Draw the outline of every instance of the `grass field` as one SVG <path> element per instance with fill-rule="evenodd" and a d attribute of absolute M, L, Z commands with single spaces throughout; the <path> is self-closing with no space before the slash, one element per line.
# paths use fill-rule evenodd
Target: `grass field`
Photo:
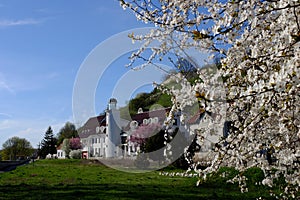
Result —
<path fill-rule="evenodd" d="M 10 172 L 0 174 L 0 199 L 63 199 L 102 199 L 141 199 L 145 200 L 150 199 L 187 199 L 191 200 L 196 199 L 255 199 L 255 197 L 264 196 L 268 198 L 265 189 L 253 189 L 248 192 L 243 194 L 239 192 L 239 188 L 235 185 L 212 182 L 196 187 L 197 178 L 172 177 L 159 175 L 158 171 L 146 173 L 126 173 L 112 169 L 98 163 L 93 163 L 89 161 L 75 160 L 41 160 L 31 164 L 19 167 L 15 170 Z"/>

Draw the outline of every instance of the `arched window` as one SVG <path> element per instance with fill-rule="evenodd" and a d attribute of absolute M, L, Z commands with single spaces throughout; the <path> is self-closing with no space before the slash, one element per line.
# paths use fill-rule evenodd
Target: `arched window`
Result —
<path fill-rule="evenodd" d="M 132 121 L 130 124 L 130 128 L 133 129 L 134 129 L 138 127 L 138 122 L 136 121 Z"/>
<path fill-rule="evenodd" d="M 148 124 L 148 119 L 143 119 L 143 124 L 146 125 Z"/>

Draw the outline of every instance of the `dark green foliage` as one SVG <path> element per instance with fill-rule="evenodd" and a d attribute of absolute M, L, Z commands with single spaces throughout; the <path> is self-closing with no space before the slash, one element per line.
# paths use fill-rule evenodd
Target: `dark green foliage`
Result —
<path fill-rule="evenodd" d="M 245 172 L 240 172 L 234 168 L 232 167 L 221 167 L 217 173 L 210 174 L 206 182 L 202 183 L 203 185 L 216 188 L 222 188 L 226 190 L 230 190 L 230 192 L 237 191 L 235 192 L 240 192 L 240 187 L 239 189 L 238 183 L 229 183 L 228 180 L 230 180 L 234 178 L 234 177 L 238 175 L 244 176 L 248 179 L 246 181 L 249 192 L 245 193 L 247 196 L 251 194 L 253 195 L 251 199 L 253 198 L 254 199 L 261 196 L 265 196 L 264 200 L 265 199 L 271 199 L 274 197 L 270 197 L 268 193 L 269 187 L 259 184 L 264 179 L 264 175 L 263 171 L 259 168 L 255 167 L 247 169 Z M 279 191 L 278 187 L 273 187 L 274 191 L 277 190 Z M 281 192 L 275 192 L 278 194 Z M 230 197 L 234 199 L 236 198 L 234 197 Z"/>
<path fill-rule="evenodd" d="M 78 133 L 76 128 L 75 125 L 69 122 L 68 122 L 63 126 L 65 127 L 62 127 L 57 135 L 57 145 L 60 145 L 63 141 L 65 139 L 76 138 L 78 137 Z"/>
<path fill-rule="evenodd" d="M 257 183 L 261 182 L 265 177 L 264 173 L 260 168 L 256 167 L 254 167 L 247 169 L 243 174 L 247 179 L 247 184 L 250 184 L 255 185 Z"/>
<path fill-rule="evenodd" d="M 163 107 L 171 107 L 171 96 L 166 94 L 160 94 L 158 99 L 156 103 L 154 104 L 157 104 Z"/>
<path fill-rule="evenodd" d="M 150 93 L 142 93 L 137 95 L 134 99 L 130 100 L 128 105 L 129 111 L 129 112 L 131 115 L 136 114 L 139 108 L 141 108 L 145 111 L 149 111 L 152 106 L 156 104 L 157 104 L 163 107 L 170 107 L 171 105 L 171 98 L 170 96 L 166 94 L 162 94 L 160 90 L 155 89 Z"/>
<path fill-rule="evenodd" d="M 120 107 L 120 112 L 121 118 L 130 120 L 130 116 L 135 114 L 137 113 L 139 108 L 143 108 L 143 111 L 149 111 L 151 107 L 152 109 L 156 106 L 163 107 L 168 108 L 166 107 L 171 107 L 171 96 L 164 94 L 160 91 L 158 89 L 154 89 L 151 93 L 143 93 L 139 94 L 134 98 L 129 101 L 127 105 L 121 108 Z"/>
<path fill-rule="evenodd" d="M 221 167 L 218 172 L 210 175 L 207 181 L 207 184 L 212 185 L 216 187 L 224 187 L 224 185 L 226 185 L 230 187 L 231 184 L 226 181 L 229 180 L 233 178 L 240 173 L 239 172 L 239 171 L 231 167 Z"/>
<path fill-rule="evenodd" d="M 52 128 L 49 125 L 49 127 L 45 133 L 44 139 L 42 140 L 41 145 L 41 149 L 39 151 L 39 155 L 41 158 L 45 158 L 48 154 L 56 154 L 57 150 L 56 151 L 57 144 L 57 140 L 54 136 Z"/>
<path fill-rule="evenodd" d="M 286 187 L 287 185 L 287 183 L 286 183 L 284 175 L 281 173 L 279 176 L 279 178 L 275 179 L 273 183 L 274 183 L 274 185 L 278 186 L 280 188 Z"/>
<path fill-rule="evenodd" d="M 240 172 L 232 167 L 221 167 L 217 173 L 211 175 L 209 182 L 213 182 L 222 184 L 223 183 L 225 184 L 227 180 L 229 180 L 233 178 L 240 173 Z M 246 170 L 246 171 L 241 173 L 241 175 L 245 176 L 247 179 L 247 184 L 250 185 L 254 185 L 259 182 L 261 182 L 264 178 L 265 177 L 263 172 L 260 168 L 256 167 L 253 167 Z"/>
<path fill-rule="evenodd" d="M 220 175 L 224 173 L 225 173 L 225 178 L 223 179 L 228 179 L 226 180 L 234 178 L 235 176 L 239 174 L 239 171 L 231 167 L 221 167 L 218 172 L 218 175 Z"/>
<path fill-rule="evenodd" d="M 275 179 L 273 182 L 273 184 L 279 186 L 277 187 L 282 187 L 282 188 L 287 186 L 287 184 L 285 180 L 285 178 L 282 172 L 281 174 L 280 172 L 279 177 L 280 178 Z M 271 172 L 270 170 L 269 173 L 270 174 L 275 174 L 277 171 L 278 173 L 277 169 L 272 168 Z"/>
<path fill-rule="evenodd" d="M 29 141 L 28 142 L 25 138 L 13 137 L 11 138 L 10 138 L 5 142 L 4 142 L 2 146 L 3 148 L 1 152 L 1 159 L 6 160 L 10 160 L 25 159 L 28 157 L 32 156 L 34 150 L 33 149 Z"/>
<path fill-rule="evenodd" d="M 165 132 L 164 130 L 160 130 L 159 132 L 152 136 L 146 139 L 146 141 L 144 147 L 144 151 L 147 153 L 156 151 L 164 147 L 164 136 Z M 161 154 L 158 153 L 152 154 L 149 155 L 153 155 L 149 158 L 155 161 L 160 161 L 164 160 L 164 157 L 162 151 Z"/>
<path fill-rule="evenodd" d="M 147 93 L 142 93 L 138 95 L 133 99 L 129 101 L 129 106 L 130 114 L 136 114 L 139 108 L 143 108 L 144 111 L 150 108 L 149 107 L 149 106 L 154 104 L 155 102 L 154 98 L 151 98 L 151 94 Z"/>

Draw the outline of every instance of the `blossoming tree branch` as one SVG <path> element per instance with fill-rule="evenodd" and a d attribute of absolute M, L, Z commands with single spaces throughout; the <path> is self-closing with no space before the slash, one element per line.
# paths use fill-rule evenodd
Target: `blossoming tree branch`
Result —
<path fill-rule="evenodd" d="M 181 89 L 169 88 L 168 92 L 174 95 L 173 102 L 173 110 L 184 110 L 186 106 L 193 105 L 196 94 L 201 111 L 218 114 L 231 124 L 228 136 L 221 139 L 215 149 L 216 153 L 212 156 L 210 166 L 203 170 L 198 170 L 199 176 L 205 179 L 206 174 L 218 170 L 221 165 L 232 166 L 241 171 L 245 171 L 249 167 L 257 166 L 264 170 L 266 177 L 262 183 L 272 187 L 273 181 L 283 174 L 286 184 L 280 197 L 285 198 L 294 197 L 299 192 L 300 178 L 299 167 L 300 147 L 300 16 L 300 0 L 253 0 L 249 1 L 237 0 L 230 0 L 226 1 L 216 0 L 207 1 L 201 0 L 120 0 L 121 6 L 134 12 L 138 20 L 153 24 L 157 27 L 146 35 L 129 35 L 134 40 L 144 41 L 144 45 L 131 56 L 131 64 L 142 57 L 146 64 L 152 63 L 154 59 L 163 57 L 170 53 L 176 53 L 175 48 L 184 51 L 192 47 L 200 52 L 205 50 L 213 56 L 219 56 L 221 62 L 217 70 L 213 71 L 207 79 L 199 69 L 199 80 L 192 84 L 188 84 L 181 75 L 178 82 L 182 85 Z M 273 161 L 269 158 L 268 163 L 257 155 L 265 144 L 272 153 Z M 222 80 L 225 96 L 221 99 L 219 85 L 213 91 L 207 86 L 218 80 Z M 212 129 L 200 127 L 197 133 L 200 142 Z M 159 41 L 159 45 L 151 48 L 152 54 L 145 58 L 143 54 L 146 48 L 155 41 Z M 242 193 L 247 190 L 243 176 L 239 175 L 234 179 L 240 183 Z M 221 102 L 226 104 L 226 116 L 219 109 Z M 214 119 L 207 122 L 207 127 L 214 127 Z M 183 116 L 182 123 L 186 120 Z"/>

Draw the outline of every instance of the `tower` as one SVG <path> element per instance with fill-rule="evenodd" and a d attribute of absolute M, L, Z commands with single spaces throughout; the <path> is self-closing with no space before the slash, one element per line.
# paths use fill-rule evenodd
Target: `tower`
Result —
<path fill-rule="evenodd" d="M 117 157 L 120 151 L 119 146 L 121 142 L 120 139 L 121 128 L 120 125 L 120 113 L 117 109 L 117 100 L 113 98 L 112 97 L 109 101 L 108 108 L 106 112 L 106 133 L 107 137 L 106 142 L 105 157 L 110 158 Z"/>

